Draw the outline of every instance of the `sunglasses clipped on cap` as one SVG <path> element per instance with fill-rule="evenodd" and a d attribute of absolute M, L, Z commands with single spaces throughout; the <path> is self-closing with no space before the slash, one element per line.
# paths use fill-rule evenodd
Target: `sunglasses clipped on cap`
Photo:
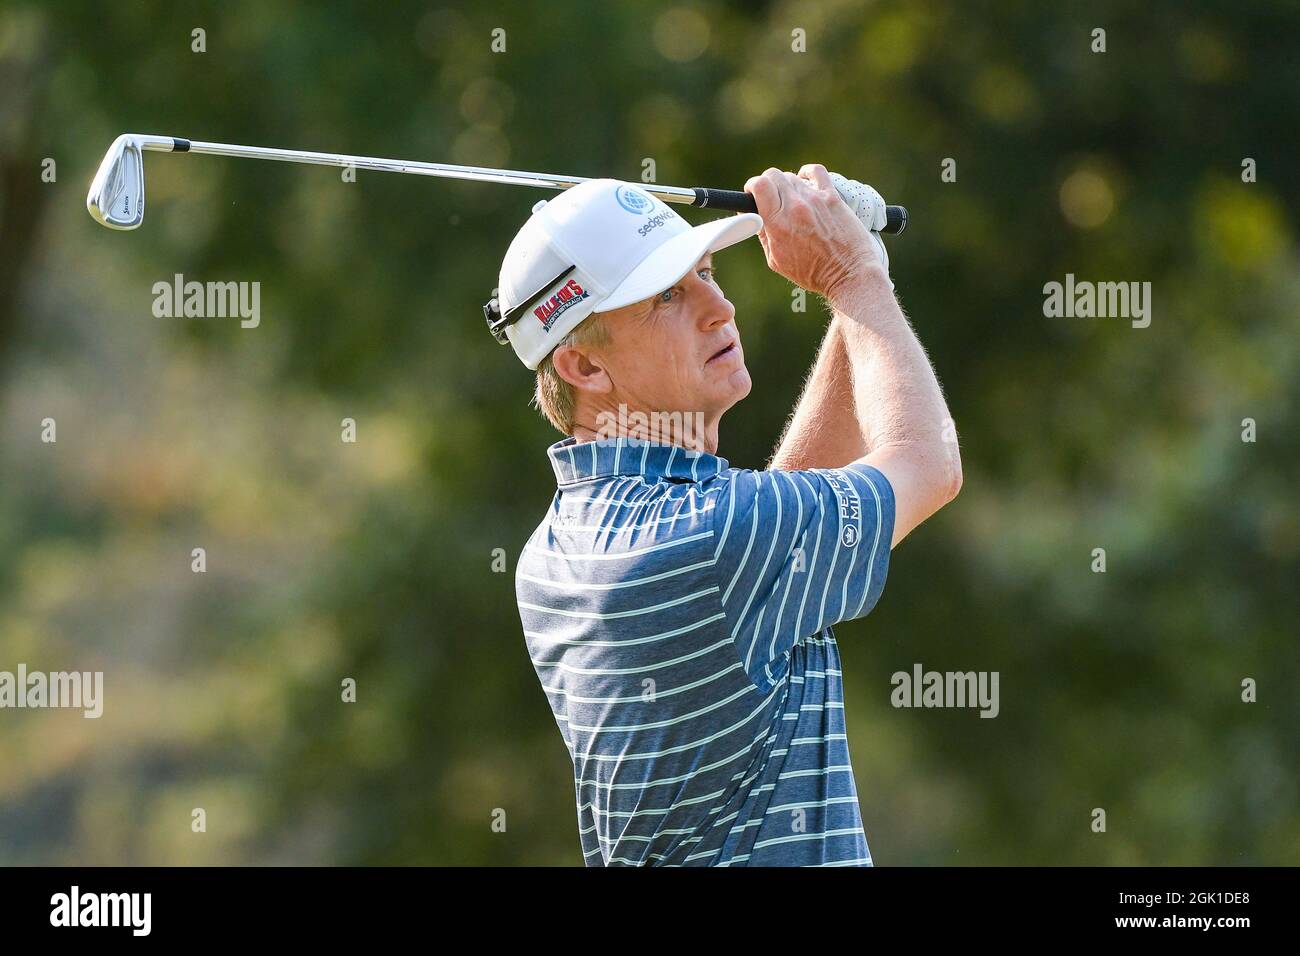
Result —
<path fill-rule="evenodd" d="M 500 310 L 498 297 L 494 296 L 483 306 L 483 311 L 490 333 L 497 342 L 503 345 L 510 344 L 505 330 L 520 318 L 527 309 L 531 305 L 548 290 L 576 270 L 576 264 L 567 268 L 532 294 L 503 314 Z"/>

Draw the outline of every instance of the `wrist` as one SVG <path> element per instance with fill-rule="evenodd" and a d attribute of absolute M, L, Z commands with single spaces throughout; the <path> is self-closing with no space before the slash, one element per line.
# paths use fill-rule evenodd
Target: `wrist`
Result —
<path fill-rule="evenodd" d="M 853 313 L 852 303 L 862 296 L 883 293 L 893 300 L 893 285 L 884 266 L 878 260 L 870 259 L 864 261 L 854 269 L 849 270 L 826 290 L 824 297 L 828 305 L 836 312 Z"/>

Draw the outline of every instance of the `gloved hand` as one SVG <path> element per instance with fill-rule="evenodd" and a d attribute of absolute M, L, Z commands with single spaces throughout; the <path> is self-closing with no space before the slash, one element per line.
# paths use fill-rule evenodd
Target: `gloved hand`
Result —
<path fill-rule="evenodd" d="M 828 175 L 841 197 L 858 218 L 867 228 L 878 257 L 888 275 L 889 263 L 888 254 L 880 232 L 886 224 L 886 203 L 878 192 L 873 187 L 854 180 L 850 180 L 837 173 L 832 172 Z M 893 289 L 892 276 L 889 283 Z"/>

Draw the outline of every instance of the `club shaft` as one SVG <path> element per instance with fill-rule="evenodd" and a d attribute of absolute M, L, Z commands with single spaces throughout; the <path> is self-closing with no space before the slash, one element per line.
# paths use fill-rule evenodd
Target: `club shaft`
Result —
<path fill-rule="evenodd" d="M 190 152 L 202 154 L 361 169 L 561 190 L 586 182 L 587 178 L 553 174 L 319 152 L 215 143 L 158 136 L 138 137 L 141 148 L 169 152 Z M 638 183 L 642 189 L 663 201 L 730 211 L 757 212 L 753 196 L 742 191 L 666 186 L 653 183 Z M 902 233 L 908 221 L 907 209 L 900 206 L 887 206 L 886 223 L 882 231 L 888 234 Z"/>
<path fill-rule="evenodd" d="M 185 151 L 204 154 L 350 168 L 497 183 L 563 190 L 587 181 L 585 178 L 553 174 L 331 153 L 189 141 L 188 150 L 183 147 L 173 150 L 151 144 L 145 147 L 170 151 Z M 694 189 L 644 184 L 642 188 L 664 201 L 692 203 L 696 196 Z"/>

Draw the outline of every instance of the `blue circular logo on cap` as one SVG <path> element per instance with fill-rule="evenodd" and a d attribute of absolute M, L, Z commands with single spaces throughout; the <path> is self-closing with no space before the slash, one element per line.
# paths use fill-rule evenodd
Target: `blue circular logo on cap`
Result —
<path fill-rule="evenodd" d="M 615 195 L 618 202 L 626 211 L 638 215 L 643 215 L 649 212 L 652 207 L 652 200 L 644 193 L 628 185 L 620 185 L 616 190 Z"/>

